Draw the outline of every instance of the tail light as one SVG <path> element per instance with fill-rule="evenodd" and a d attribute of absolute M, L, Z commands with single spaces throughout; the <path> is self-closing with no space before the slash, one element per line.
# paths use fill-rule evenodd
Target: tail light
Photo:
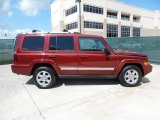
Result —
<path fill-rule="evenodd" d="M 14 44 L 14 63 L 15 65 L 18 61 L 17 56 L 17 46 L 18 38 L 17 36 Z"/>
<path fill-rule="evenodd" d="M 14 64 L 18 63 L 17 62 L 17 52 L 15 50 L 14 55 Z"/>

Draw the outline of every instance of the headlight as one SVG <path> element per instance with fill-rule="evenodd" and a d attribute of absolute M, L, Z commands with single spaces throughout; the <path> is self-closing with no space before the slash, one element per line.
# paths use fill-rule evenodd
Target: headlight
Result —
<path fill-rule="evenodd" d="M 146 61 L 145 60 L 144 65 L 148 65 L 149 63 L 150 62 Z"/>

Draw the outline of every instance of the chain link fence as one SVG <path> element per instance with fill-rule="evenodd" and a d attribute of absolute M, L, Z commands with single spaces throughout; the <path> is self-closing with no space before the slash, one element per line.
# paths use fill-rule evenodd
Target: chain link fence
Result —
<path fill-rule="evenodd" d="M 133 51 L 138 52 L 144 53 L 148 55 L 149 59 L 151 62 L 155 62 L 160 63 L 160 36 L 155 36 L 157 37 L 142 37 L 124 38 L 107 38 L 105 39 L 109 44 L 112 48 L 116 49 L 129 50 Z M 11 64 L 13 62 L 14 46 L 15 39 L 0 39 L 0 65 L 5 64 Z"/>
<path fill-rule="evenodd" d="M 138 52 L 144 53 L 148 55 L 149 59 L 151 62 L 155 62 L 160 63 L 160 36 L 156 36 L 154 37 L 140 37 L 124 38 L 106 38 L 106 40 L 112 48 L 116 49 L 129 50 L 133 51 Z"/>
<path fill-rule="evenodd" d="M 14 47 L 14 41 L 16 40 L 12 39 L 0 39 L 0 65 L 5 64 L 11 64 L 13 61 Z"/>

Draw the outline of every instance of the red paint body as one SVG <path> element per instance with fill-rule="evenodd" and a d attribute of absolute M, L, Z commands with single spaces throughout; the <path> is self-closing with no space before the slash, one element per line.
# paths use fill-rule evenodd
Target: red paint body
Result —
<path fill-rule="evenodd" d="M 17 37 L 17 40 L 15 48 L 14 60 L 14 64 L 11 66 L 14 73 L 26 75 L 32 75 L 32 71 L 36 65 L 45 64 L 52 66 L 53 68 L 59 76 L 64 75 L 107 75 L 118 76 L 121 71 L 125 65 L 129 64 L 133 64 L 138 66 L 142 69 L 143 75 L 145 75 L 152 71 L 152 66 L 149 64 L 145 65 L 144 63 L 148 62 L 148 57 L 144 54 L 134 52 L 115 50 L 112 49 L 104 39 L 103 37 L 90 35 L 78 34 L 42 34 L 38 33 L 36 34 L 22 34 Z M 74 46 L 75 50 L 71 51 L 51 51 L 47 48 L 49 48 L 49 42 L 50 36 L 73 36 L 74 38 Z M 79 37 L 86 37 L 97 38 L 101 40 L 105 46 L 110 52 L 110 55 L 106 55 L 104 51 L 80 51 L 79 44 Z M 36 52 L 34 51 L 23 51 L 22 48 L 23 41 L 25 36 L 44 36 L 45 38 L 44 49 L 45 50 Z M 86 68 L 96 68 L 100 69 L 107 68 L 113 68 L 113 70 L 89 70 Z M 78 68 L 75 70 L 61 70 L 62 67 L 69 68 Z M 81 70 L 78 69 L 80 68 Z"/>

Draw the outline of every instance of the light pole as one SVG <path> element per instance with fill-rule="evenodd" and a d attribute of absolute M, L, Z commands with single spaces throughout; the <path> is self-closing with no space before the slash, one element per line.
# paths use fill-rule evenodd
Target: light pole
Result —
<path fill-rule="evenodd" d="M 80 30 L 79 30 L 81 34 L 81 0 L 75 0 L 76 4 L 78 1 L 79 5 L 79 24 L 80 26 L 79 25 Z"/>
<path fill-rule="evenodd" d="M 5 39 L 7 39 L 7 33 L 5 31 Z"/>

